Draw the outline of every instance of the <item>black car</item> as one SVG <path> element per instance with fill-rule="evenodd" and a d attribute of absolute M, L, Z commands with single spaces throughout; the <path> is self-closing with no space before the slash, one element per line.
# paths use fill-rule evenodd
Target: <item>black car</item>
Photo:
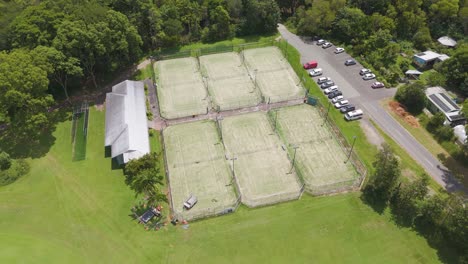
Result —
<path fill-rule="evenodd" d="M 328 94 L 328 98 L 331 99 L 336 97 L 337 96 L 343 95 L 342 94 L 342 92 L 338 90 L 337 90 L 335 91 L 334 91 Z"/>
<path fill-rule="evenodd" d="M 336 84 L 332 81 L 328 81 L 322 84 L 321 85 L 321 89 L 324 89 L 332 86 Z"/>
<path fill-rule="evenodd" d="M 352 111 L 356 110 L 355 109 L 355 106 L 351 105 L 347 105 L 340 108 L 340 110 L 341 113 L 346 113 Z"/>
<path fill-rule="evenodd" d="M 347 66 L 355 65 L 356 63 L 356 61 L 352 59 L 348 59 L 350 60 L 346 60 L 344 64 Z"/>

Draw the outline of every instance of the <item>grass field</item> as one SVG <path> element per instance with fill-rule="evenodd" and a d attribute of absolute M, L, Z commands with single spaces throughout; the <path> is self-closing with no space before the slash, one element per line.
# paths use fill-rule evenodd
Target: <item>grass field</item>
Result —
<path fill-rule="evenodd" d="M 234 159 L 234 172 L 240 188 L 243 203 L 251 207 L 275 203 L 295 199 L 299 196 L 301 185 L 294 170 L 291 170 L 291 164 L 287 157 L 287 153 L 282 149 L 280 140 L 273 130 L 265 113 L 261 112 L 247 114 L 225 118 L 221 123 L 222 134 L 224 143 L 226 148 L 227 158 Z"/>
<path fill-rule="evenodd" d="M 425 239 L 408 229 L 395 226 L 387 214 L 380 215 L 361 202 L 357 193 L 315 198 L 304 195 L 301 200 L 258 209 L 239 208 L 234 214 L 191 223 L 188 230 L 169 225 L 156 232 L 147 231 L 128 216 L 135 199 L 132 191 L 125 185 L 122 170 L 112 170 L 110 160 L 104 157 L 103 139 L 104 135 L 104 112 L 100 112 L 91 107 L 87 153 L 87 159 L 81 162 L 72 162 L 70 138 L 71 121 L 60 123 L 54 134 L 56 140 L 50 151 L 42 158 L 31 160 L 31 173 L 9 186 L 0 187 L 0 263 L 217 263 L 360 263 L 439 263 L 437 252 L 428 245 Z M 159 145 L 151 141 L 153 147 Z"/>
<path fill-rule="evenodd" d="M 280 50 L 275 47 L 264 47 L 266 48 L 249 49 L 243 51 L 244 60 L 250 72 L 254 76 L 254 81 L 261 91 L 265 99 L 265 101 L 270 103 L 302 98 L 305 96 L 305 90 L 302 86 L 298 77 L 288 62 L 283 56 Z"/>
<path fill-rule="evenodd" d="M 218 107 L 219 110 L 225 110 L 236 109 L 256 105 L 261 102 L 261 98 L 260 91 L 255 88 L 254 84 L 250 78 L 246 69 L 241 62 L 238 54 L 234 52 L 227 52 L 229 53 L 224 53 L 201 56 L 200 61 L 202 71 L 208 78 L 208 89 L 214 104 Z"/>
<path fill-rule="evenodd" d="M 296 167 L 298 174 L 302 176 L 306 184 L 306 190 L 314 194 L 319 194 L 343 190 L 359 184 L 357 180 L 358 176 L 351 162 L 344 163 L 347 157 L 326 125 L 322 126 L 323 120 L 316 108 L 306 105 L 295 106 L 278 109 L 276 114 L 273 112 L 269 113 L 274 121 L 277 118 L 276 124 L 278 132 L 288 146 L 294 145 L 298 147 L 296 151 Z M 293 150 L 289 146 L 290 155 L 292 155 Z"/>
<path fill-rule="evenodd" d="M 202 77 L 197 66 L 198 64 L 195 58 L 190 57 L 186 58 L 159 61 L 155 63 L 155 68 L 157 79 L 157 89 L 161 113 L 164 118 L 170 119 L 207 113 L 209 105 L 209 100 L 207 91 L 203 83 Z"/>
<path fill-rule="evenodd" d="M 219 136 L 214 121 L 202 121 L 171 126 L 164 130 L 164 141 L 166 148 L 166 153 L 169 175 L 172 199 L 175 211 L 178 215 L 188 220 L 215 215 L 235 206 L 237 200 L 230 168 L 224 154 L 224 148 Z M 198 202 L 191 210 L 187 211 L 182 208 L 183 202 L 192 194 L 198 198 Z"/>

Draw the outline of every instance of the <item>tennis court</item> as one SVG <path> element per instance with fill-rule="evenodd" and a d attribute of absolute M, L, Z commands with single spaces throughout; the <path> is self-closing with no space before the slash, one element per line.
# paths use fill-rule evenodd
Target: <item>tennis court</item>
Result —
<path fill-rule="evenodd" d="M 305 183 L 305 189 L 313 194 L 320 194 L 331 192 L 344 190 L 358 183 L 358 175 L 351 162 L 345 163 L 347 156 L 333 136 L 327 125 L 323 125 L 323 119 L 316 108 L 308 105 L 300 105 L 296 106 L 288 107 L 278 109 L 276 113 L 273 111 L 269 113 L 272 120 L 277 119 L 276 125 L 278 134 L 290 147 L 288 148 L 290 155 L 294 155 L 293 150 L 291 146 L 296 146 L 296 159 L 295 165 L 297 173 L 302 177 Z"/>
<path fill-rule="evenodd" d="M 163 117 L 169 119 L 184 117 L 193 115 L 206 114 L 209 107 L 209 97 L 198 68 L 198 61 L 194 58 L 184 58 L 159 61 L 155 63 L 155 70 L 157 78 L 157 89 L 161 115 Z"/>
<path fill-rule="evenodd" d="M 201 56 L 200 59 L 201 70 L 203 75 L 207 77 L 208 91 L 216 108 L 221 111 L 235 109 L 258 105 L 261 101 L 261 95 L 259 90 L 255 88 L 254 84 L 249 76 L 248 72 L 242 63 L 238 53 L 232 52 L 224 53 Z"/>
<path fill-rule="evenodd" d="M 241 56 L 250 72 L 254 77 L 254 82 L 262 93 L 264 98 L 267 103 L 273 103 L 277 102 L 303 98 L 305 95 L 305 91 L 298 77 L 288 62 L 277 47 L 264 47 L 266 48 L 248 49 L 243 51 Z"/>
<path fill-rule="evenodd" d="M 247 114 L 229 117 L 221 121 L 221 129 L 224 143 L 226 150 L 226 155 L 231 161 L 234 168 L 234 174 L 239 185 L 243 203 L 250 207 L 267 205 L 289 200 L 296 199 L 300 196 L 302 186 L 294 170 L 290 170 L 292 165 L 288 158 L 279 138 L 274 132 L 266 114 L 262 112 L 256 112 Z"/>
<path fill-rule="evenodd" d="M 168 127 L 163 132 L 172 199 L 174 212 L 185 219 L 190 220 L 221 214 L 234 209 L 238 200 L 235 189 L 235 185 L 229 165 L 224 155 L 224 148 L 219 136 L 218 131 L 213 121 L 202 121 L 197 122 L 181 124 Z M 183 209 L 183 203 L 192 194 L 198 198 L 198 203 L 191 209 L 187 211 Z"/>

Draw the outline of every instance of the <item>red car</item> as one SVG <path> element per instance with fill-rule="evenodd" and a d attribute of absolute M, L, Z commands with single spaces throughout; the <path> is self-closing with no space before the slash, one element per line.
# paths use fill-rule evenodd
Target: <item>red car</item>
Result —
<path fill-rule="evenodd" d="M 309 62 L 308 62 L 303 65 L 303 68 L 307 70 L 308 69 L 312 69 L 317 67 L 318 66 L 318 62 L 314 60 L 313 60 Z"/>
<path fill-rule="evenodd" d="M 372 83 L 371 87 L 375 89 L 378 88 L 383 88 L 386 86 L 381 82 L 376 82 Z"/>

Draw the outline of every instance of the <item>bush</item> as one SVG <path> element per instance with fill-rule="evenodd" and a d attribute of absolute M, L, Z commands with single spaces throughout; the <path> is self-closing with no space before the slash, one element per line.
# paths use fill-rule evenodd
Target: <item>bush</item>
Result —
<path fill-rule="evenodd" d="M 10 184 L 14 182 L 22 176 L 28 173 L 30 169 L 30 167 L 28 163 L 24 160 L 13 160 L 9 169 L 1 171 L 0 172 L 0 186 L 2 186 Z"/>
<path fill-rule="evenodd" d="M 436 133 L 437 129 L 443 126 L 444 120 L 445 122 L 445 117 L 443 113 L 439 112 L 440 113 L 437 113 L 430 118 L 426 126 L 426 129 L 430 132 L 434 134 Z"/>
<path fill-rule="evenodd" d="M 424 108 L 425 108 L 427 99 L 424 90 L 424 85 L 420 82 L 416 82 L 410 84 L 404 85 L 398 89 L 395 95 L 395 99 L 406 107 L 411 114 L 416 114 L 421 113 Z"/>
<path fill-rule="evenodd" d="M 449 126 L 442 126 L 437 129 L 435 134 L 438 140 L 441 141 L 451 141 L 454 137 L 454 133 L 453 129 Z"/>

